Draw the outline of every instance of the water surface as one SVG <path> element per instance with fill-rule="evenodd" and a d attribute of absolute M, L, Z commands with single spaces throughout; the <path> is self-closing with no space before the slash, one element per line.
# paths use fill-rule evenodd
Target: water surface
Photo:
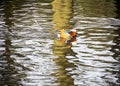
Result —
<path fill-rule="evenodd" d="M 119 13 L 119 6 L 116 0 L 111 0 L 73 0 L 75 1 L 69 0 L 64 0 L 64 2 L 61 0 L 1 0 L 0 3 L 0 86 L 120 86 L 120 66 L 119 62 L 120 50 L 120 34 L 120 30 L 119 24 L 120 26 Z M 64 28 L 63 27 L 68 29 L 73 27 L 78 30 L 77 45 L 71 47 L 67 46 L 57 46 L 56 40 L 58 39 L 51 31 L 51 30 Z M 63 7 L 65 9 L 60 9 Z"/>

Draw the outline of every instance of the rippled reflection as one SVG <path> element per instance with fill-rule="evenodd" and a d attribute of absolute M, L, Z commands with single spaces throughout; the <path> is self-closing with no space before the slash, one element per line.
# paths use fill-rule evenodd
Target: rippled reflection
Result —
<path fill-rule="evenodd" d="M 69 58 L 65 57 L 68 56 L 74 56 L 77 54 L 75 53 L 74 52 L 71 48 L 71 44 L 67 43 L 65 43 L 66 39 L 60 37 L 59 41 L 58 39 L 55 39 L 54 42 L 53 49 L 53 53 L 55 56 L 59 56 L 56 58 L 52 60 L 57 64 L 57 65 L 59 69 L 57 69 L 55 74 L 52 75 L 56 77 L 57 77 L 56 83 L 57 82 L 59 86 L 75 86 L 74 81 L 73 77 L 72 79 L 72 74 L 69 72 L 71 72 L 75 69 L 76 65 L 75 67 L 74 63 L 69 62 Z M 71 38 L 71 40 L 75 41 L 72 39 L 76 39 L 77 38 Z"/>
<path fill-rule="evenodd" d="M 119 61 L 120 61 L 120 41 L 119 43 L 120 39 L 120 34 L 119 34 L 120 32 L 120 28 L 119 28 L 116 30 L 115 31 L 118 35 L 118 36 L 115 37 L 113 41 L 114 41 L 115 45 L 113 45 L 111 50 L 114 54 L 113 53 L 113 57 Z M 113 83 L 111 84 L 116 86 L 120 84 L 117 84 L 120 83 L 120 66 L 119 64 L 117 67 L 119 70 L 119 71 L 114 70 L 113 74 L 114 73 L 118 74 L 117 75 L 118 80 L 117 81 L 118 83 Z"/>
<path fill-rule="evenodd" d="M 113 85 L 113 83 L 118 83 L 114 85 L 118 85 L 119 83 L 118 81 L 119 79 L 115 77 L 118 76 L 114 71 L 119 71 L 118 66 L 119 66 L 119 62 L 112 57 L 113 53 L 110 51 L 112 46 L 113 45 L 114 45 L 113 39 L 115 38 L 117 34 L 116 35 L 115 29 L 117 29 L 117 28 L 113 26 L 116 25 L 120 24 L 119 21 L 119 20 L 112 18 L 116 16 L 115 10 L 116 12 L 115 0 L 107 1 L 99 1 L 101 0 L 96 1 L 92 0 L 90 1 L 86 0 L 88 1 L 77 1 L 81 3 L 75 3 L 76 6 L 73 7 L 77 9 L 74 10 L 75 13 L 73 14 L 76 15 L 73 19 L 79 21 L 76 23 L 76 27 L 78 31 L 78 42 L 77 46 L 73 48 L 78 54 L 77 57 L 78 57 L 80 62 L 76 64 L 80 65 L 78 66 L 79 70 L 81 70 L 82 76 L 80 73 L 76 81 L 80 82 L 80 85 L 85 85 L 83 84 L 89 85 L 91 82 L 91 86 L 100 86 Z M 83 69 L 84 72 L 82 72 Z M 108 12 L 110 13 L 107 13 Z"/>
<path fill-rule="evenodd" d="M 71 48 L 71 46 L 64 44 L 60 43 L 62 42 L 58 40 L 54 40 L 54 43 L 53 52 L 55 56 L 59 56 L 58 57 L 54 59 L 55 63 L 58 65 L 59 69 L 57 69 L 55 74 L 54 75 L 56 78 L 57 76 L 57 81 L 59 84 L 59 86 L 74 86 L 74 79 L 71 77 L 72 75 L 68 73 L 71 71 L 75 68 L 75 65 L 74 64 L 69 62 L 69 59 L 66 58 L 67 55 L 72 56 L 76 55 L 75 54 Z"/>
<path fill-rule="evenodd" d="M 116 12 L 115 14 L 116 9 L 115 2 L 117 1 L 113 0 L 107 0 L 109 1 L 104 0 L 100 1 L 102 0 L 85 0 L 87 1 L 81 0 L 75 0 L 78 2 L 76 3 L 75 1 L 75 9 L 76 7 L 75 12 L 76 10 L 78 15 L 79 13 L 82 18 L 83 16 L 90 17 L 116 17 Z"/>
<path fill-rule="evenodd" d="M 2 4 L 5 3 L 4 5 L 0 5 L 4 7 L 4 10 L 1 10 L 3 14 L 1 14 L 0 31 L 1 29 L 0 38 L 0 65 L 1 63 L 0 68 L 0 84 L 1 86 L 6 85 L 10 84 L 9 85 L 11 86 L 16 85 L 16 86 L 19 85 L 23 86 L 22 85 L 19 81 L 21 78 L 22 77 L 26 76 L 25 74 L 21 74 L 17 72 L 19 71 L 16 67 L 16 66 L 24 68 L 25 67 L 20 64 L 18 64 L 13 60 L 15 59 L 11 58 L 12 53 L 10 49 L 11 47 L 11 26 L 13 25 L 11 19 L 10 21 L 10 17 L 14 16 L 12 15 L 13 9 L 12 11 L 13 6 L 12 6 L 13 4 L 9 2 L 6 1 L 4 2 L 5 1 L 1 2 Z M 9 6 L 9 10 L 8 8 Z"/>
<path fill-rule="evenodd" d="M 71 10 L 72 4 L 72 0 L 54 0 L 52 3 L 53 8 L 51 9 L 54 11 L 53 20 L 54 25 L 54 29 L 58 29 L 56 30 L 61 29 L 71 29 L 70 20 L 72 16 L 72 8 Z"/>
<path fill-rule="evenodd" d="M 54 66 L 54 64 L 49 57 L 53 58 L 49 55 L 51 54 L 50 49 L 48 51 L 47 47 L 48 49 L 50 46 L 51 41 L 49 35 L 50 35 L 47 30 L 49 27 L 50 29 L 50 22 L 48 27 L 47 25 L 50 20 L 50 16 L 52 13 L 50 3 L 47 2 L 49 1 L 38 1 L 20 0 L 22 1 L 14 0 L 6 0 L 0 3 L 0 58 L 0 86 L 5 86 L 3 85 L 10 86 L 34 86 L 38 85 L 41 86 L 45 84 L 49 84 L 50 85 L 53 81 L 54 83 L 54 78 L 49 75 L 53 72 L 54 68 L 55 67 L 51 68 L 46 64 L 50 64 Z M 45 8 L 46 10 L 44 11 L 43 9 Z M 49 39 L 47 37 L 48 35 Z M 48 46 L 49 43 L 49 47 Z"/>
<path fill-rule="evenodd" d="M 55 74 L 53 74 L 56 78 L 57 76 L 57 80 L 56 81 L 59 85 L 60 86 L 74 86 L 74 79 L 73 79 L 71 74 L 68 73 L 75 68 L 75 65 L 72 63 L 70 63 L 68 58 L 65 57 L 68 56 L 75 56 L 75 54 L 71 48 L 71 45 L 72 41 L 76 41 L 76 36 L 69 39 L 69 35 L 66 33 L 66 29 L 71 29 L 70 20 L 72 16 L 72 0 L 54 0 L 52 3 L 52 7 L 54 8 L 52 8 L 54 12 L 53 19 L 53 23 L 55 24 L 53 28 L 59 30 L 60 30 L 60 35 L 59 39 L 55 39 L 54 42 L 53 49 L 53 53 L 55 56 L 59 56 L 57 58 L 53 59 L 59 68 L 60 69 L 57 69 Z M 70 41 L 68 42 L 65 41 Z"/>
<path fill-rule="evenodd" d="M 120 86 L 120 79 L 119 74 L 120 76 L 119 53 L 120 52 L 119 45 L 119 39 L 120 39 L 119 35 L 120 31 L 119 30 L 120 20 L 118 19 L 119 15 L 119 4 L 115 2 L 119 0 L 53 0 L 0 0 L 0 86 L 60 86 Z M 70 40 L 55 36 L 57 35 L 55 34 L 48 32 L 51 30 L 55 31 L 64 30 L 68 33 L 72 26 L 71 22 L 74 23 L 74 30 L 77 30 L 78 34 L 77 36 Z M 77 45 L 71 46 L 71 41 L 77 41 Z"/>

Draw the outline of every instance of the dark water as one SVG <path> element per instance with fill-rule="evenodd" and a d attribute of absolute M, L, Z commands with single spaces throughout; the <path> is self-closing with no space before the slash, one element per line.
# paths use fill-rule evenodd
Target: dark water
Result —
<path fill-rule="evenodd" d="M 0 86 L 120 86 L 120 63 L 119 65 L 120 57 L 120 27 L 119 12 L 120 6 L 116 0 L 63 0 L 65 1 L 59 0 L 1 0 L 0 3 Z M 63 27 L 74 27 L 78 32 L 77 43 L 74 47 L 64 46 L 57 46 L 56 40 L 57 40 L 56 36 L 50 31 L 53 29 L 59 29 Z"/>

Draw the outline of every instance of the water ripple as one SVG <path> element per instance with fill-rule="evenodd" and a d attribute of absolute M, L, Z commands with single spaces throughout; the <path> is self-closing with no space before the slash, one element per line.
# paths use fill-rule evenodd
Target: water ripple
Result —
<path fill-rule="evenodd" d="M 114 59 L 113 56 L 117 56 L 119 49 L 119 31 L 118 25 L 120 24 L 120 20 L 114 18 L 111 15 L 105 16 L 106 12 L 102 14 L 100 6 L 99 8 L 93 8 L 97 10 L 87 9 L 90 11 L 94 11 L 96 12 L 91 12 L 94 16 L 88 13 L 84 13 L 83 9 L 88 10 L 86 9 L 93 6 L 90 5 L 97 6 L 93 3 L 99 2 L 94 0 L 91 4 L 86 1 L 77 1 L 73 1 L 73 7 L 71 11 L 73 10 L 73 19 L 72 17 L 73 22 L 76 21 L 74 27 L 78 32 L 77 45 L 70 47 L 56 47 L 54 44 L 54 38 L 56 38 L 53 33 L 50 33 L 49 30 L 53 29 L 53 25 L 52 21 L 53 13 L 51 4 L 51 0 L 46 1 L 40 0 L 24 0 L 20 1 L 16 0 L 17 1 L 1 1 L 4 3 L 0 3 L 0 61 L 0 85 L 21 86 L 108 86 L 112 84 L 116 84 L 112 86 L 119 86 L 119 81 L 118 83 L 119 78 L 117 74 L 119 74 L 119 64 L 118 60 Z M 66 10 L 60 13 L 66 14 L 64 13 L 70 13 Z M 114 12 L 111 8 L 110 12 Z M 102 4 L 104 2 L 98 1 Z M 8 10 L 8 6 L 10 9 Z M 65 6 L 66 4 L 62 5 Z M 59 54 L 55 55 L 52 54 Z M 113 2 L 110 3 L 113 4 Z M 93 14 L 96 13 L 96 17 L 95 14 Z"/>

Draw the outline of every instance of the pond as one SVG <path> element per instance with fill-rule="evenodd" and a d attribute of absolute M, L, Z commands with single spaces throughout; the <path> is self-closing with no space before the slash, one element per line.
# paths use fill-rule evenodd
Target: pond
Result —
<path fill-rule="evenodd" d="M 1 0 L 0 3 L 0 86 L 120 86 L 120 27 L 120 15 L 119 11 L 120 7 L 118 0 Z M 77 44 L 73 46 L 63 45 L 57 46 L 60 44 L 59 37 L 55 34 L 61 29 L 69 29 L 71 28 L 76 29 L 78 34 L 76 40 L 77 40 Z"/>

